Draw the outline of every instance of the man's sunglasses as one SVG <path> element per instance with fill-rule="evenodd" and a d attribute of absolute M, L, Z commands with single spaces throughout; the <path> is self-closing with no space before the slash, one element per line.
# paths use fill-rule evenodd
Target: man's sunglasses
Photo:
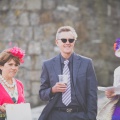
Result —
<path fill-rule="evenodd" d="M 68 39 L 69 43 L 73 43 L 75 39 L 69 39 L 61 38 L 63 39 L 59 39 L 64 43 L 68 42 L 67 41 Z"/>

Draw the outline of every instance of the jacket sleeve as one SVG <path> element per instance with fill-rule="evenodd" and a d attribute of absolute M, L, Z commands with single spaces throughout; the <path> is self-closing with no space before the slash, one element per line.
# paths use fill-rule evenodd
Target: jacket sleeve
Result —
<path fill-rule="evenodd" d="M 92 64 L 92 60 L 91 59 L 88 65 L 87 72 L 87 114 L 89 118 L 89 120 L 96 120 L 97 110 L 97 82 L 95 73 L 94 68 Z"/>
<path fill-rule="evenodd" d="M 40 86 L 39 95 L 42 100 L 46 101 L 50 100 L 51 86 L 50 88 L 49 76 L 47 68 L 45 62 L 44 62 L 42 67 L 42 71 L 40 79 L 41 85 Z"/>

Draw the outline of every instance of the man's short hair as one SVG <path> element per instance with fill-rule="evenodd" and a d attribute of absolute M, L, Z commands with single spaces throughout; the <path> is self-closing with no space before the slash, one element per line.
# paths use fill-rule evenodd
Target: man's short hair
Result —
<path fill-rule="evenodd" d="M 60 27 L 57 31 L 56 36 L 56 41 L 58 38 L 60 33 L 63 32 L 70 32 L 68 31 L 72 32 L 73 35 L 75 40 L 77 39 L 77 34 L 75 30 L 75 29 L 70 26 L 64 26 Z"/>

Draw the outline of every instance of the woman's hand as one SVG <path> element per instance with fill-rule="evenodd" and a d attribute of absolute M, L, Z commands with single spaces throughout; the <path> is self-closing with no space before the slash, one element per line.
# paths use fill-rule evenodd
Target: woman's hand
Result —
<path fill-rule="evenodd" d="M 67 85 L 63 83 L 57 82 L 52 88 L 52 93 L 63 92 L 65 92 L 67 88 Z"/>
<path fill-rule="evenodd" d="M 0 106 L 0 111 L 3 113 L 7 112 L 6 111 L 6 103 L 4 103 L 4 104 Z"/>
<path fill-rule="evenodd" d="M 112 91 L 105 91 L 105 94 L 107 98 L 112 98 L 116 96 L 116 94 Z"/>

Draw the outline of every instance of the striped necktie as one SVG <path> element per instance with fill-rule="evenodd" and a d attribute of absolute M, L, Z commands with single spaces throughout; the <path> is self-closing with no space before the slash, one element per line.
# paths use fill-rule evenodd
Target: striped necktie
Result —
<path fill-rule="evenodd" d="M 62 102 L 67 106 L 70 104 L 71 100 L 71 89 L 70 76 L 70 71 L 68 65 L 69 61 L 67 60 L 64 61 L 63 75 L 68 75 L 67 89 L 63 94 L 62 92 Z"/>

